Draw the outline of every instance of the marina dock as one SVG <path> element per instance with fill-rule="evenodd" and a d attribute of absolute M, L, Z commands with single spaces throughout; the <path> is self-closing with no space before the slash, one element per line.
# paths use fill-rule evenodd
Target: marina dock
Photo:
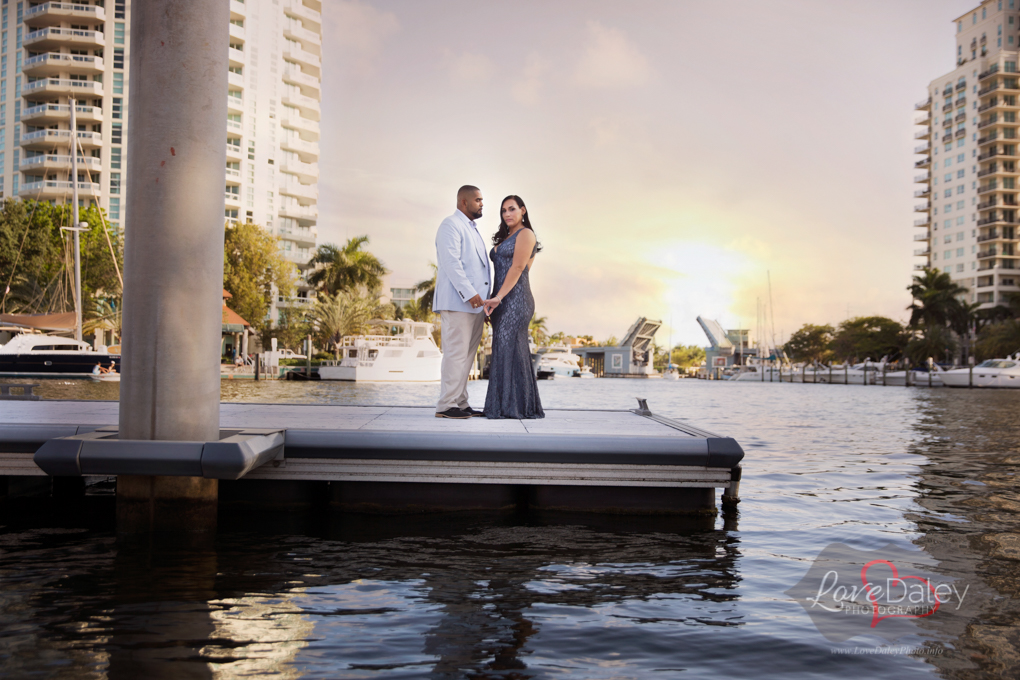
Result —
<path fill-rule="evenodd" d="M 737 503 L 743 451 L 735 440 L 654 414 L 643 405 L 633 410 L 551 410 L 541 420 L 436 419 L 431 407 L 221 403 L 221 438 L 219 442 L 130 442 L 117 439 L 118 402 L 6 401 L 0 415 L 0 472 L 7 495 L 15 496 L 19 487 L 47 493 L 44 477 L 143 475 L 207 477 L 220 480 L 220 501 L 274 506 L 305 505 L 324 500 L 343 511 L 383 513 L 528 509 L 650 514 L 715 514 L 717 489 L 721 489 L 723 504 Z"/>

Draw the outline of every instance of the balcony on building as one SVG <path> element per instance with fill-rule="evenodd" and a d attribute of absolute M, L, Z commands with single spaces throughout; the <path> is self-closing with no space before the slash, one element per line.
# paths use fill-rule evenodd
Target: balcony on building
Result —
<path fill-rule="evenodd" d="M 281 237 L 294 242 L 303 248 L 315 248 L 318 232 L 315 227 L 303 226 L 285 227 L 281 226 L 278 231 Z"/>
<path fill-rule="evenodd" d="M 313 183 L 318 181 L 319 173 L 319 168 L 317 163 L 308 163 L 292 158 L 284 158 L 279 165 L 282 172 L 289 173 L 297 176 L 303 181 L 307 183 Z"/>
<path fill-rule="evenodd" d="M 232 72 L 228 72 L 228 84 L 233 87 L 241 89 L 245 88 L 244 87 L 244 78 L 242 74 L 237 73 L 230 71 Z"/>
<path fill-rule="evenodd" d="M 226 156 L 228 161 L 232 160 L 234 161 L 238 161 L 242 160 L 243 155 L 240 145 L 236 146 L 228 143 L 226 146 Z"/>
<path fill-rule="evenodd" d="M 321 54 L 321 37 L 318 31 L 312 30 L 302 25 L 301 20 L 291 19 L 286 19 L 284 23 L 283 32 L 284 37 L 292 41 L 301 43 L 302 49 L 315 54 Z"/>
<path fill-rule="evenodd" d="M 317 207 L 313 205 L 305 206 L 296 203 L 286 202 L 279 208 L 279 216 L 304 221 L 316 221 L 318 217 Z"/>
<path fill-rule="evenodd" d="M 243 47 L 243 44 L 238 43 L 239 47 L 231 44 L 228 49 L 228 61 L 231 66 L 239 67 L 243 67 L 245 63 Z"/>
<path fill-rule="evenodd" d="M 247 8 L 242 0 L 230 0 L 230 5 L 231 19 L 244 19 L 247 13 Z"/>
<path fill-rule="evenodd" d="M 930 209 L 930 203 L 924 203 L 922 204 L 915 205 L 914 210 L 916 212 L 928 212 Z"/>
<path fill-rule="evenodd" d="M 321 61 L 320 57 L 303 49 L 300 45 L 290 41 L 285 41 L 283 49 L 283 57 L 301 65 L 303 70 L 317 76 L 321 74 Z"/>
<path fill-rule="evenodd" d="M 979 82 L 999 72 L 999 63 L 991 64 L 988 69 L 980 73 L 978 77 Z"/>
<path fill-rule="evenodd" d="M 21 158 L 18 170 L 22 172 L 49 171 L 71 171 L 72 159 L 70 155 L 47 154 L 34 155 Z M 101 159 L 88 156 L 79 155 L 77 161 L 78 171 L 87 171 L 93 173 L 99 173 L 102 169 Z"/>
<path fill-rule="evenodd" d="M 996 247 L 992 246 L 984 250 L 979 250 L 977 254 L 977 259 L 984 259 L 993 258 L 997 256 L 997 252 Z"/>
<path fill-rule="evenodd" d="M 941 139 L 942 142 L 945 143 L 952 141 L 953 137 L 951 131 L 947 131 L 946 134 L 943 135 Z"/>
<path fill-rule="evenodd" d="M 103 82 L 50 78 L 45 78 L 27 83 L 22 87 L 22 96 L 26 98 L 55 98 L 65 96 L 77 98 L 99 98 L 103 96 Z"/>
<path fill-rule="evenodd" d="M 914 194 L 914 198 L 928 198 L 931 194 L 931 189 L 926 187 L 925 189 L 915 190 Z"/>
<path fill-rule="evenodd" d="M 956 130 L 954 134 L 956 138 L 964 137 L 966 135 L 966 131 L 965 129 L 961 127 Z"/>
<path fill-rule="evenodd" d="M 315 298 L 296 296 L 277 296 L 276 301 L 276 306 L 286 308 L 306 308 L 311 306 L 315 303 Z"/>
<path fill-rule="evenodd" d="M 913 270 L 917 271 L 921 271 L 927 268 L 927 263 L 921 264 L 923 263 L 917 263 L 913 265 Z"/>
<path fill-rule="evenodd" d="M 931 223 L 930 217 L 923 217 L 925 218 L 918 219 L 914 221 L 914 227 L 929 227 Z"/>
<path fill-rule="evenodd" d="M 73 183 L 69 181 L 47 180 L 28 182 L 21 185 L 18 193 L 19 197 L 41 200 L 64 198 L 71 199 L 73 190 Z M 101 187 L 99 183 L 85 182 L 78 182 L 78 188 L 79 198 L 99 198 Z"/>
<path fill-rule="evenodd" d="M 931 253 L 930 249 L 927 247 L 920 249 L 916 249 L 912 252 L 914 256 L 923 256 L 928 257 Z"/>
<path fill-rule="evenodd" d="M 915 163 L 915 169 L 926 169 L 930 167 L 931 161 L 931 156 L 925 156 L 924 158 L 916 162 Z"/>
<path fill-rule="evenodd" d="M 930 240 L 930 232 L 927 232 L 923 234 L 915 234 L 912 239 L 916 242 L 920 242 L 924 241 L 925 242 Z"/>
<path fill-rule="evenodd" d="M 46 129 L 33 131 L 23 135 L 21 139 L 21 147 L 28 149 L 48 150 L 56 147 L 71 147 L 71 130 L 60 130 Z M 85 131 L 77 131 L 78 143 L 84 148 L 96 148 L 102 146 L 102 138 L 100 133 Z"/>
<path fill-rule="evenodd" d="M 24 123 L 39 127 L 51 125 L 60 122 L 70 122 L 70 105 L 46 103 L 31 106 L 23 110 L 21 118 Z M 104 117 L 102 109 L 98 107 L 75 105 L 76 119 L 78 123 L 101 123 Z"/>
<path fill-rule="evenodd" d="M 105 37 L 102 32 L 89 30 L 79 29 L 46 27 L 29 33 L 23 39 L 23 48 L 36 52 L 48 52 L 64 47 L 83 49 L 101 49 L 105 47 Z"/>
<path fill-rule="evenodd" d="M 918 140 L 921 139 L 929 139 L 932 134 L 932 130 L 929 128 L 915 133 L 914 138 Z"/>
<path fill-rule="evenodd" d="M 997 81 L 990 83 L 982 88 L 978 92 L 978 97 L 982 97 L 990 93 L 1000 89 L 1001 83 Z"/>
<path fill-rule="evenodd" d="M 984 288 L 994 286 L 994 276 L 985 276 L 983 277 L 978 277 L 976 281 L 976 288 Z"/>
<path fill-rule="evenodd" d="M 928 183 L 930 180 L 930 173 L 925 173 L 920 175 L 916 175 L 914 178 L 914 183 Z"/>
<path fill-rule="evenodd" d="M 229 35 L 232 43 L 237 42 L 245 42 L 245 30 L 243 26 L 240 26 L 234 23 L 229 23 Z"/>
<path fill-rule="evenodd" d="M 23 21 L 26 26 L 35 28 L 39 27 L 58 26 L 65 22 L 73 24 L 95 24 L 104 23 L 106 19 L 105 10 L 102 5 L 93 5 L 57 2 L 47 2 L 25 8 L 23 16 Z"/>
<path fill-rule="evenodd" d="M 240 197 L 239 193 L 235 193 L 230 191 L 225 191 L 225 202 L 227 207 L 240 207 Z"/>
<path fill-rule="evenodd" d="M 301 161 L 307 163 L 314 163 L 318 161 L 319 153 L 319 146 L 317 142 L 311 142 L 303 140 L 295 134 L 285 135 L 280 142 L 281 149 L 295 153 L 297 153 Z"/>
<path fill-rule="evenodd" d="M 24 62 L 22 72 L 28 77 L 50 77 L 65 73 L 80 75 L 92 75 L 101 73 L 105 70 L 103 57 L 84 55 L 63 54 L 54 52 L 49 52 L 31 57 Z"/>
<path fill-rule="evenodd" d="M 311 120 L 318 121 L 320 117 L 321 106 L 318 100 L 290 90 L 283 93 L 282 100 L 283 104 L 299 110 L 303 116 Z"/>
<path fill-rule="evenodd" d="M 301 20 L 306 23 L 317 24 L 321 26 L 321 13 L 305 5 L 299 0 L 285 0 L 284 5 L 285 14 Z"/>
<path fill-rule="evenodd" d="M 285 128 L 294 130 L 300 133 L 303 139 L 318 140 L 320 132 L 320 122 L 303 117 L 299 111 L 288 107 L 284 107 L 281 117 L 281 125 Z"/>
<path fill-rule="evenodd" d="M 298 86 L 303 94 L 318 100 L 321 95 L 321 84 L 319 78 L 310 74 L 304 72 L 295 64 L 288 63 L 283 72 L 283 79 L 286 83 Z"/>
<path fill-rule="evenodd" d="M 229 112 L 234 113 L 243 113 L 244 108 L 243 105 L 243 98 L 228 95 L 227 100 L 227 107 Z"/>
<path fill-rule="evenodd" d="M 305 184 L 295 181 L 289 181 L 279 185 L 279 193 L 308 201 L 314 202 L 318 200 L 318 195 L 317 184 Z"/>

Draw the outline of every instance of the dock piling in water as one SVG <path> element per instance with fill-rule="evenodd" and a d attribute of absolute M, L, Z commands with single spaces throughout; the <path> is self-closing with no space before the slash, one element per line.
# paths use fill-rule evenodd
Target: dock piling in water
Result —
<path fill-rule="evenodd" d="M 127 202 L 123 310 L 123 355 L 119 420 L 120 437 L 131 440 L 214 441 L 219 437 L 219 342 L 221 329 L 224 225 L 223 171 L 226 155 L 226 100 L 228 55 L 222 44 L 229 28 L 229 4 L 199 0 L 151 0 L 133 5 L 130 104 L 132 130 L 129 137 Z M 176 530 L 191 531 L 215 528 L 216 480 L 124 476 L 118 480 L 118 531 Z"/>

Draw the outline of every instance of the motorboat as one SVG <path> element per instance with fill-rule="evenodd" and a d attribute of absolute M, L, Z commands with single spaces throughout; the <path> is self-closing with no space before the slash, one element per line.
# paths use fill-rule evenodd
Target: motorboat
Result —
<path fill-rule="evenodd" d="M 432 323 L 402 320 L 383 322 L 399 332 L 389 335 L 360 335 L 343 337 L 340 348 L 340 361 L 324 361 L 318 370 L 320 380 L 331 380 L 365 382 L 438 382 L 441 378 L 442 354 L 432 335 L 434 327 Z"/>
<path fill-rule="evenodd" d="M 949 370 L 941 373 L 942 381 L 946 386 L 953 387 L 1010 388 L 1016 389 L 1020 388 L 1020 351 L 1005 359 L 993 359 L 987 360 L 973 367 Z"/>
<path fill-rule="evenodd" d="M 539 350 L 537 369 L 537 379 L 552 379 L 558 377 L 571 377 L 578 371 L 580 357 L 572 353 L 569 347 L 565 345 L 560 344 L 548 346 Z"/>
<path fill-rule="evenodd" d="M 593 379 L 596 377 L 595 375 L 589 366 L 585 365 L 580 368 L 576 377 L 584 379 Z"/>
<path fill-rule="evenodd" d="M 920 368 L 910 369 L 909 374 L 910 386 L 927 387 L 942 387 L 944 384 L 942 377 L 947 373 L 936 366 L 931 370 L 927 370 Z M 884 384 L 888 386 L 906 386 L 906 381 L 908 377 L 908 371 L 904 370 L 886 372 L 883 376 L 878 376 L 878 384 Z"/>
<path fill-rule="evenodd" d="M 23 333 L 13 337 L 10 341 L 0 347 L 0 376 L 10 377 L 61 378 L 91 378 L 97 366 L 104 371 L 116 368 L 120 363 L 121 355 L 98 351 L 87 343 L 70 338 L 30 333 Z"/>
<path fill-rule="evenodd" d="M 674 367 L 668 367 L 662 374 L 662 378 L 665 380 L 679 380 L 679 373 Z"/>

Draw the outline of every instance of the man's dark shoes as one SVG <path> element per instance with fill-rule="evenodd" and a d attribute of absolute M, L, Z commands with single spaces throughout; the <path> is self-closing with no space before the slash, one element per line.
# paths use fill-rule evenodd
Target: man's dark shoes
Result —
<path fill-rule="evenodd" d="M 471 417 L 485 417 L 484 411 L 475 410 L 469 406 L 464 411 L 470 414 Z"/>
<path fill-rule="evenodd" d="M 472 417 L 470 411 L 457 408 L 454 407 L 442 412 L 436 412 L 435 417 L 439 418 L 462 419 L 468 419 Z"/>

